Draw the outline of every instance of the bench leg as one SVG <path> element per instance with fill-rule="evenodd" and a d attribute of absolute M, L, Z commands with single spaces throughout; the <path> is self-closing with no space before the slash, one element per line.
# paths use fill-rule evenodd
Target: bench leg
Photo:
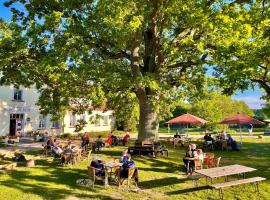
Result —
<path fill-rule="evenodd" d="M 224 198 L 224 190 L 225 189 L 221 188 L 219 190 L 219 195 L 221 200 L 225 199 Z"/>
<path fill-rule="evenodd" d="M 255 187 L 255 192 L 258 192 L 259 194 L 259 183 L 257 182 L 254 183 Z"/>

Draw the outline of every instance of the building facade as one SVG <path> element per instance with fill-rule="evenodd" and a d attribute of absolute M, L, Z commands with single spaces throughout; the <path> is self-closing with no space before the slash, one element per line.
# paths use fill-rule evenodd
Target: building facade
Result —
<path fill-rule="evenodd" d="M 67 111 L 62 121 L 52 121 L 49 116 L 44 116 L 39 113 L 39 108 L 36 104 L 38 100 L 39 96 L 38 91 L 34 88 L 21 88 L 17 89 L 12 86 L 2 86 L 0 89 L 0 136 L 13 135 L 18 131 L 24 135 L 32 131 L 38 131 L 43 132 L 47 131 L 49 134 L 74 133 L 76 125 L 79 120 L 84 120 L 86 123 L 81 131 L 82 132 L 89 132 L 108 131 L 113 130 L 115 123 L 114 115 L 112 110 L 108 110 L 104 111 L 100 110 L 96 110 L 91 113 L 86 112 L 82 115 L 78 115 L 71 111 Z"/>

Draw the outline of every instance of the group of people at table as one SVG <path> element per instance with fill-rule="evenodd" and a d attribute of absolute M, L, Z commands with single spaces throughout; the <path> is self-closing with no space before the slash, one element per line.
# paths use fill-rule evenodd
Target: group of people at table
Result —
<path fill-rule="evenodd" d="M 64 154 L 73 154 L 77 152 L 87 152 L 90 144 L 90 138 L 88 133 L 83 133 L 85 134 L 81 137 L 81 141 L 80 145 L 74 145 L 69 141 L 68 143 L 64 142 L 60 143 L 61 142 L 57 142 L 57 138 L 53 136 L 49 136 L 47 141 L 46 144 L 46 148 L 51 150 L 53 156 L 56 157 L 60 157 Z M 105 142 L 102 140 L 101 136 L 97 136 L 99 137 L 92 143 L 92 150 L 94 151 L 98 151 L 105 146 L 106 142 L 107 143 L 109 147 L 116 144 L 112 142 L 116 138 L 111 132 Z M 128 132 L 126 132 L 122 139 L 123 144 L 126 145 L 130 137 Z"/>
<path fill-rule="evenodd" d="M 130 168 L 134 168 L 135 170 L 133 176 L 136 183 L 138 183 L 138 170 L 135 165 L 135 163 L 131 158 L 131 156 L 127 153 L 127 149 L 122 152 L 122 155 L 118 161 L 113 158 L 110 162 L 107 162 L 107 163 L 103 161 L 95 155 L 94 154 L 93 159 L 90 164 L 91 167 L 95 168 L 95 176 L 102 177 L 106 177 L 106 176 L 112 169 L 113 167 L 114 171 L 114 174 L 119 187 L 121 187 L 122 183 L 124 182 L 120 181 L 125 178 L 128 178 L 128 172 Z"/>
<path fill-rule="evenodd" d="M 223 146 L 224 142 L 227 149 L 227 145 L 230 145 L 233 151 L 239 151 L 239 147 L 237 142 L 233 139 L 231 135 L 226 133 L 223 129 L 221 132 L 214 137 L 212 137 L 210 133 L 205 133 L 204 139 L 205 143 L 205 144 L 204 148 L 206 149 L 210 147 L 217 149 L 222 149 L 222 144 Z"/>
<path fill-rule="evenodd" d="M 98 151 L 102 148 L 107 144 L 110 147 L 119 145 L 122 141 L 123 146 L 126 146 L 127 143 L 130 138 L 129 132 L 125 132 L 125 135 L 122 137 L 118 137 L 113 134 L 113 132 L 111 132 L 108 136 L 104 142 L 100 135 L 94 142 L 92 145 L 93 152 L 94 151 Z M 90 138 L 88 134 L 89 133 L 85 133 L 82 137 L 82 141 L 81 146 L 83 150 L 87 150 L 88 147 L 90 143 Z"/>

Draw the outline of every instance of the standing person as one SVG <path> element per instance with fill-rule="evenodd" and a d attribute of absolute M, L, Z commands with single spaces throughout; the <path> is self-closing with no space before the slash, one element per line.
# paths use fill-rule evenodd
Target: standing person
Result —
<path fill-rule="evenodd" d="M 87 150 L 89 143 L 90 138 L 89 137 L 88 133 L 84 133 L 84 134 L 81 139 L 82 139 L 82 141 L 81 146 L 84 151 L 88 151 Z"/>
<path fill-rule="evenodd" d="M 123 146 L 126 146 L 128 142 L 128 141 L 130 138 L 129 132 L 127 131 L 126 131 L 124 136 L 122 140 L 123 144 Z"/>
<path fill-rule="evenodd" d="M 250 123 L 248 128 L 249 130 L 249 136 L 253 135 L 252 134 L 253 129 L 253 125 L 251 124 Z"/>

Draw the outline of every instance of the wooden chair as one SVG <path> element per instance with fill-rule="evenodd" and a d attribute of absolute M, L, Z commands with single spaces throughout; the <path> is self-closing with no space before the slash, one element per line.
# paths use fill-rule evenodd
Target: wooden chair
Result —
<path fill-rule="evenodd" d="M 132 179 L 135 179 L 133 177 L 136 170 L 138 170 L 135 166 L 135 168 L 129 168 L 128 171 L 127 186 L 128 191 L 130 188 L 130 184 Z M 123 178 L 118 181 L 122 184 L 120 185 L 122 185 L 126 179 L 127 178 Z M 135 182 L 135 186 L 138 187 L 137 184 L 137 183 L 138 182 L 134 181 Z"/>
<path fill-rule="evenodd" d="M 226 150 L 227 152 L 228 149 L 227 140 L 222 140 L 221 143 L 221 149 L 222 151 Z"/>
<path fill-rule="evenodd" d="M 97 169 L 93 167 L 89 166 L 88 167 L 88 174 L 89 178 L 92 182 L 92 186 L 94 189 L 95 180 L 97 179 L 104 180 L 105 184 L 106 184 L 105 176 L 97 176 L 95 175 L 97 170 L 101 171 L 101 169 Z"/>
<path fill-rule="evenodd" d="M 88 152 L 88 154 L 87 158 L 88 162 L 90 161 L 91 157 L 92 150 L 91 148 Z"/>
<path fill-rule="evenodd" d="M 215 159 L 215 164 L 214 162 L 215 167 L 219 167 L 220 163 L 220 161 L 222 157 L 217 157 L 219 158 Z"/>
<path fill-rule="evenodd" d="M 215 163 L 214 159 L 215 155 L 212 153 L 208 153 L 206 154 L 207 158 L 206 164 L 207 168 L 210 168 L 215 167 Z"/>
<path fill-rule="evenodd" d="M 203 169 L 203 163 L 201 159 L 195 159 L 194 162 L 195 166 L 194 169 L 197 170 Z"/>
<path fill-rule="evenodd" d="M 43 155 L 48 156 L 48 155 L 52 155 L 52 147 L 45 144 L 44 147 L 43 151 Z"/>

